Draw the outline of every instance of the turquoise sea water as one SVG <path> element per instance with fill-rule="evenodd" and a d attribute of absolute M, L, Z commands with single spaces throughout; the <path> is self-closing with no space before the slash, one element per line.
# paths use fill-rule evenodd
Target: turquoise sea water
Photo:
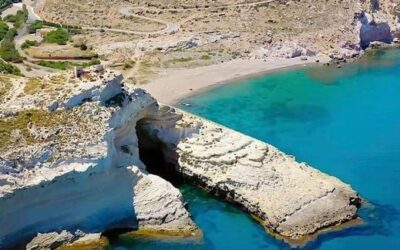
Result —
<path fill-rule="evenodd" d="M 361 212 L 366 224 L 363 226 L 324 235 L 304 248 L 329 250 L 346 249 L 400 249 L 400 50 L 387 50 L 376 52 L 366 57 L 358 63 L 345 65 L 342 69 L 331 67 L 310 67 L 274 73 L 259 77 L 222 86 L 186 100 L 191 106 L 184 109 L 269 143 L 327 173 L 338 177 L 353 186 L 371 204 Z M 119 250 L 136 249 L 228 249 L 232 250 L 289 249 L 287 245 L 267 235 L 259 225 L 245 214 L 232 206 L 212 198 L 196 189 L 184 186 L 182 189 L 194 219 L 204 232 L 204 240 L 199 242 L 182 241 L 178 242 L 137 240 L 122 240 L 114 247 Z"/>

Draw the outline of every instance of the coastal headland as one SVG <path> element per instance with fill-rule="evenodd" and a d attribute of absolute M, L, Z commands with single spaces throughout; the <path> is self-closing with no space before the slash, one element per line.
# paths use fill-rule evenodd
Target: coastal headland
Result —
<path fill-rule="evenodd" d="M 340 64 L 359 58 L 368 47 L 377 47 L 396 42 L 399 36 L 398 21 L 398 3 L 389 0 L 371 1 L 261 1 L 170 1 L 163 3 L 151 0 L 137 2 L 92 0 L 84 1 L 38 0 L 15 6 L 15 13 L 2 17 L 7 30 L 0 51 L 7 45 L 13 56 L 2 53 L 0 86 L 0 226 L 0 249 L 25 248 L 30 250 L 66 248 L 94 241 L 102 246 L 108 244 L 107 235 L 132 231 L 140 234 L 199 238 L 203 233 L 192 219 L 178 186 L 180 181 L 188 183 L 236 205 L 254 217 L 272 235 L 294 246 L 301 245 L 323 233 L 357 224 L 360 220 L 358 213 L 363 201 L 359 194 L 349 185 L 336 178 L 323 173 L 270 145 L 171 106 L 183 98 L 220 84 L 280 69 L 334 61 Z"/>
<path fill-rule="evenodd" d="M 357 212 L 362 202 L 358 194 L 348 185 L 288 156 L 272 146 L 211 122 L 168 106 L 161 105 L 142 89 L 125 90 L 122 75 L 108 71 L 97 74 L 94 67 L 89 81 L 67 81 L 62 88 L 57 88 L 56 82 L 58 75 L 53 75 L 49 82 L 37 83 L 42 88 L 32 89 L 32 83 L 20 77 L 2 79 L 10 84 L 9 101 L 1 105 L 3 134 L 2 141 L 2 156 L 0 160 L 1 180 L 0 192 L 1 222 L 0 239 L 3 248 L 28 241 L 39 232 L 44 233 L 64 228 L 72 233 L 64 233 L 62 245 L 84 237 L 99 237 L 101 233 L 111 230 L 124 229 L 159 232 L 168 235 L 199 235 L 199 229 L 194 223 L 185 207 L 182 195 L 171 183 L 178 179 L 205 189 L 209 192 L 239 206 L 244 210 L 257 217 L 268 230 L 288 241 L 308 238 L 320 231 L 358 218 Z M 30 245 L 32 249 L 48 242 L 49 236 L 39 234 Z M 47 110 L 28 107 L 39 99 Z"/>

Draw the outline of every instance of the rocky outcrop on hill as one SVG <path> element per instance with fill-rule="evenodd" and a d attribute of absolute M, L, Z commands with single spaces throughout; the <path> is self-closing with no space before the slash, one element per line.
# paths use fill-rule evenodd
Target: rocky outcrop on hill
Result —
<path fill-rule="evenodd" d="M 110 80 L 111 72 L 107 71 L 87 88 L 85 82 L 76 81 L 73 89 L 65 93 L 59 100 L 57 111 L 31 109 L 26 110 L 21 106 L 18 113 L 3 111 L 8 114 L 0 120 L 3 127 L 0 152 L 0 226 L 0 244 L 1 249 L 32 239 L 37 233 L 47 233 L 64 229 L 74 232 L 79 229 L 90 234 L 123 228 L 155 231 L 188 236 L 199 234 L 199 230 L 191 219 L 179 190 L 163 179 L 147 172 L 159 168 L 164 168 L 187 181 L 240 206 L 246 211 L 260 219 L 263 225 L 274 234 L 290 240 L 298 240 L 325 229 L 330 226 L 336 226 L 356 218 L 361 199 L 351 187 L 304 164 L 296 161 L 272 146 L 192 115 L 158 104 L 156 100 L 143 90 L 137 89 L 131 91 L 125 90 L 118 73 Z M 60 244 L 57 237 L 40 235 L 29 246 Z M 14 97 L 17 104 L 19 98 L 26 98 L 39 92 Z M 52 96 L 58 96 L 63 89 L 53 89 Z M 73 240 L 68 233 L 67 242 Z"/>
<path fill-rule="evenodd" d="M 156 41 L 148 40 L 140 41 L 137 45 L 136 49 L 138 50 L 137 54 L 140 54 L 140 52 L 151 51 L 164 51 L 164 52 L 180 50 L 189 49 L 197 47 L 199 43 L 199 38 L 192 36 L 190 37 L 179 37 L 175 39 L 171 39 L 169 40 L 165 39 L 161 41 Z"/>
<path fill-rule="evenodd" d="M 375 42 L 390 43 L 395 39 L 393 38 L 399 37 L 400 17 L 399 13 L 399 9 L 400 3 L 395 0 L 370 0 L 368 1 L 362 1 L 360 7 L 359 11 L 356 11 L 355 16 L 359 23 L 358 28 L 360 36 L 360 44 L 365 50 L 370 44 Z"/>
<path fill-rule="evenodd" d="M 390 43 L 393 41 L 393 37 L 391 28 L 387 20 L 383 19 L 379 19 L 378 17 L 374 17 L 369 14 L 361 13 L 359 18 L 361 26 L 360 29 L 360 44 L 362 48 L 367 48 L 371 42 L 379 42 Z"/>
<path fill-rule="evenodd" d="M 269 49 L 261 48 L 260 48 L 252 53 L 251 57 L 255 59 L 274 58 L 288 58 L 286 59 L 299 57 L 303 56 L 310 57 L 317 55 L 314 52 L 307 48 L 307 46 L 301 45 L 297 42 L 291 42 L 293 43 L 289 43 L 279 44 Z"/>

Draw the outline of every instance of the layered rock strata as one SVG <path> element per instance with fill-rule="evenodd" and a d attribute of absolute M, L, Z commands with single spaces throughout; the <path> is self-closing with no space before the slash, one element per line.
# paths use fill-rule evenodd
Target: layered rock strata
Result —
<path fill-rule="evenodd" d="M 72 246 L 78 247 L 78 245 L 83 247 L 86 246 L 92 246 L 94 247 L 89 249 L 102 249 L 108 246 L 109 244 L 108 240 L 99 234 L 86 234 L 79 230 L 74 233 L 68 232 L 64 230 L 59 233 L 55 232 L 47 233 L 40 233 L 30 242 L 26 245 L 26 250 L 46 250 L 59 249 L 66 246 Z"/>
<path fill-rule="evenodd" d="M 166 181 L 158 177 L 149 175 L 140 159 L 135 128 L 136 121 L 149 114 L 157 114 L 158 104 L 150 95 L 138 89 L 128 94 L 123 88 L 121 75 L 106 71 L 103 76 L 90 83 L 90 89 L 84 81 L 77 84 L 76 91 L 69 91 L 61 95 L 64 90 L 59 89 L 61 98 L 56 100 L 58 109 L 52 112 L 45 110 L 19 107 L 19 112 L 15 112 L 15 106 L 10 110 L 6 110 L 6 105 L 2 106 L 4 118 L 0 120 L 2 129 L 0 167 L 0 249 L 6 249 L 29 240 L 39 233 L 46 233 L 63 229 L 73 232 L 81 230 L 87 233 L 99 233 L 109 230 L 122 228 L 131 229 L 147 229 L 186 234 L 197 234 L 198 230 L 184 206 L 184 201 L 178 190 Z M 19 95 L 15 94 L 15 103 L 20 103 L 18 98 L 29 99 L 29 94 Z M 44 99 L 43 103 L 51 103 L 53 99 Z M 25 79 L 20 79 L 13 84 L 21 84 Z M 81 93 L 78 89 L 85 89 Z"/>
<path fill-rule="evenodd" d="M 371 43 L 375 42 L 390 43 L 395 39 L 393 38 L 399 37 L 400 17 L 398 10 L 400 5 L 400 2 L 396 0 L 370 0 L 368 1 L 363 1 L 360 6 L 360 10 L 356 11 L 355 16 L 359 23 L 357 30 L 359 31 L 360 45 L 364 49 L 368 47 Z"/>
<path fill-rule="evenodd" d="M 175 128 L 163 128 L 148 122 L 147 128 L 150 133 L 156 136 L 164 144 L 166 159 L 174 163 L 177 172 L 183 176 L 188 182 L 196 184 L 212 193 L 238 205 L 251 214 L 257 217 L 269 231 L 284 238 L 290 243 L 301 242 L 323 229 L 356 219 L 361 200 L 358 194 L 348 185 L 335 178 L 322 173 L 304 163 L 299 163 L 291 156 L 285 154 L 272 146 L 216 124 L 181 111 L 176 112 L 183 116 Z M 183 136 L 187 131 L 191 131 L 190 136 Z"/>
<path fill-rule="evenodd" d="M 367 48 L 372 42 L 376 42 L 391 43 L 393 40 L 393 36 L 391 28 L 387 20 L 377 15 L 375 17 L 368 14 L 362 12 L 359 17 L 360 23 L 360 44 L 362 48 Z"/>
<path fill-rule="evenodd" d="M 161 106 L 145 91 L 138 89 L 130 91 L 125 90 L 119 74 L 110 80 L 110 72 L 106 72 L 98 80 L 90 83 L 90 89 L 84 88 L 85 82 L 76 83 L 76 89 L 69 91 L 56 101 L 51 111 L 21 108 L 19 112 L 5 110 L 0 121 L 4 127 L 0 163 L 0 243 L 2 249 L 30 239 L 38 233 L 46 233 L 63 229 L 73 232 L 79 229 L 87 233 L 97 233 L 120 228 L 139 229 L 186 235 L 196 235 L 200 231 L 191 219 L 179 190 L 163 179 L 148 173 L 141 154 L 142 150 L 160 150 L 163 155 L 164 167 L 174 171 L 187 182 L 205 188 L 210 192 L 236 204 L 259 219 L 273 233 L 295 241 L 331 226 L 338 225 L 356 218 L 360 200 L 358 194 L 347 185 L 338 180 L 295 160 L 272 146 L 200 118 L 166 106 Z M 17 104 L 20 95 L 13 95 Z M 85 89 L 84 95 L 78 89 Z M 157 164 L 151 168 L 162 167 Z M 51 103 L 55 100 L 43 100 Z"/>
<path fill-rule="evenodd" d="M 198 229 L 190 218 L 189 214 L 184 207 L 183 198 L 179 190 L 174 187 L 170 183 L 155 175 L 145 175 L 141 174 L 140 179 L 134 189 L 135 199 L 134 206 L 137 211 L 136 215 L 139 223 L 139 228 L 144 228 L 148 231 L 167 231 L 171 234 L 186 235 L 191 235 Z"/>

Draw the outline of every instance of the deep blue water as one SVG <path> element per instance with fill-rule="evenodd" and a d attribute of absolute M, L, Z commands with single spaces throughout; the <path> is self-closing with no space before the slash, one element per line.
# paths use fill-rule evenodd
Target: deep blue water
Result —
<path fill-rule="evenodd" d="M 324 235 L 306 246 L 306 249 L 353 249 L 400 249 L 400 50 L 377 51 L 357 63 L 345 65 L 342 69 L 331 67 L 310 67 L 274 73 L 259 77 L 222 86 L 186 100 L 191 106 L 184 109 L 269 143 L 327 173 L 338 177 L 348 183 L 370 202 L 369 206 L 361 212 L 366 222 L 364 226 Z M 215 199 L 194 188 L 184 187 L 183 191 L 194 219 L 204 232 L 204 240 L 200 242 L 178 242 L 148 241 L 141 239 L 121 241 L 122 246 L 115 249 L 228 249 L 232 250 L 287 249 L 288 246 L 266 234 L 259 225 L 245 214 L 233 207 Z"/>

